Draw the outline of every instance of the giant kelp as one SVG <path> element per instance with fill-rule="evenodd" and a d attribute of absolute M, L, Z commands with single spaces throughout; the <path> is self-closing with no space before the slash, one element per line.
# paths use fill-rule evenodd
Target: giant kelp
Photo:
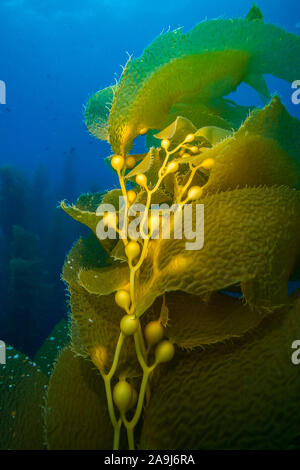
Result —
<path fill-rule="evenodd" d="M 217 355 L 221 368 L 230 367 L 236 353 L 247 356 L 250 347 L 253 361 L 274 347 L 270 328 L 283 335 L 284 324 L 277 321 L 279 314 L 297 321 L 298 303 L 290 310 L 288 296 L 288 282 L 300 257 L 300 200 L 299 193 L 300 171 L 300 123 L 291 117 L 276 95 L 263 109 L 247 109 L 224 98 L 243 81 L 256 89 L 265 102 L 270 96 L 262 74 L 269 73 L 291 82 L 300 65 L 287 58 L 299 57 L 300 39 L 264 22 L 259 10 L 255 5 L 244 20 L 220 20 L 203 22 L 185 35 L 179 30 L 161 35 L 144 52 L 141 58 L 128 61 L 118 84 L 99 92 L 89 100 L 85 112 L 87 126 L 95 136 L 109 141 L 116 155 L 109 159 L 120 180 L 121 193 L 125 198 L 125 217 L 130 221 L 130 208 L 133 202 L 144 203 L 146 208 L 140 220 L 140 239 L 130 235 L 121 240 L 103 244 L 112 260 L 109 267 L 87 265 L 79 259 L 73 248 L 72 255 L 77 261 L 75 273 L 66 266 L 63 277 L 69 284 L 72 311 L 85 352 L 98 367 L 104 379 L 111 420 L 115 430 L 114 445 L 118 445 L 120 427 L 124 424 L 127 429 L 129 447 L 133 448 L 133 431 L 141 414 L 147 383 L 161 396 L 164 376 L 174 400 L 149 399 L 141 443 L 142 447 L 166 448 L 226 446 L 252 447 L 259 444 L 243 437 L 239 442 L 233 429 L 231 439 L 220 438 L 214 445 L 203 437 L 202 408 L 214 395 L 210 380 L 198 380 L 207 383 L 197 414 L 188 398 L 172 391 L 176 372 L 167 366 L 158 372 L 158 363 L 172 360 L 175 344 L 182 349 L 194 349 L 189 353 L 180 353 L 177 360 L 184 384 L 190 389 L 193 366 L 185 368 L 185 361 L 195 362 L 205 375 L 206 361 Z M 186 249 L 187 237 L 176 237 L 176 215 L 172 217 L 170 238 L 166 240 L 155 219 L 159 237 L 153 237 L 150 203 L 177 204 L 183 211 L 189 202 L 194 210 L 201 203 L 205 212 L 204 246 L 197 249 Z M 99 222 L 119 230 L 110 217 L 87 207 L 64 205 L 63 209 L 77 220 L 89 226 L 97 236 Z M 130 400 L 132 378 L 138 369 L 134 355 L 133 344 L 143 373 L 137 407 L 128 421 L 126 400 Z M 168 425 L 181 399 L 183 406 L 177 420 L 189 415 L 196 417 L 178 426 L 180 438 L 174 440 Z M 150 150 L 143 155 L 128 155 L 134 137 L 146 133 Z M 217 293 L 234 285 L 240 289 L 244 303 Z M 291 407 L 287 417 L 295 416 L 297 381 L 294 375 L 291 381 Z M 296 436 L 291 432 L 286 442 L 270 438 L 271 448 L 294 444 Z M 233 339 L 231 360 L 222 356 L 222 344 Z M 105 201 L 122 214 L 113 192 L 108 192 Z M 216 348 L 203 355 L 197 348 L 214 344 Z M 113 304 L 114 291 L 116 303 L 127 312 L 127 321 Z M 237 381 L 241 360 L 231 371 Z M 150 214 L 149 232 L 144 228 L 145 214 Z M 257 386 L 257 394 L 263 397 L 267 389 Z M 203 391 L 195 386 L 195 401 Z M 160 405 L 152 416 L 152 402 Z M 138 184 L 128 191 L 126 184 L 130 182 Z M 266 336 L 254 337 L 256 331 L 263 331 Z M 118 420 L 112 400 L 121 413 Z M 191 217 L 194 230 L 196 223 L 194 211 Z M 119 384 L 112 383 L 114 376 L 119 376 Z M 219 425 L 211 424 L 212 435 Z M 223 403 L 230 398 L 228 390 Z M 213 379 L 221 380 L 219 372 Z M 254 433 L 260 435 L 254 424 Z"/>
<path fill-rule="evenodd" d="M 90 357 L 99 370 L 104 380 L 110 417 L 114 428 L 114 449 L 118 446 L 121 426 L 125 424 L 130 449 L 134 447 L 134 430 L 140 418 L 147 387 L 155 389 L 165 371 L 172 375 L 172 368 L 157 372 L 159 363 L 170 361 L 174 354 L 174 344 L 182 349 L 196 349 L 187 356 L 183 353 L 178 367 L 185 371 L 184 361 L 196 361 L 202 371 L 201 354 L 197 348 L 239 338 L 232 348 L 247 351 L 246 341 L 250 341 L 253 355 L 262 348 L 266 353 L 268 347 L 260 337 L 260 348 L 249 334 L 261 328 L 264 332 L 281 311 L 294 317 L 298 311 L 297 302 L 292 314 L 288 306 L 288 282 L 300 257 L 300 200 L 299 193 L 300 171 L 300 122 L 290 116 L 276 95 L 267 103 L 269 94 L 263 74 L 268 73 L 290 82 L 299 70 L 300 39 L 264 22 L 260 11 L 255 5 L 245 19 L 205 21 L 186 34 L 178 30 L 161 35 L 147 48 L 139 59 L 129 59 L 118 83 L 99 92 L 89 99 L 85 111 L 86 125 L 96 137 L 109 141 L 115 154 L 109 160 L 120 181 L 120 192 L 108 192 L 104 200 L 112 212 L 102 213 L 88 205 L 62 206 L 73 218 L 90 227 L 110 256 L 109 267 L 87 264 L 78 255 L 83 246 L 81 241 L 72 251 L 64 272 L 70 291 L 70 302 L 82 353 Z M 192 405 L 175 392 L 172 411 L 161 399 L 158 414 L 165 418 L 153 428 L 150 398 L 141 446 L 180 448 L 193 435 L 200 448 L 211 447 L 211 443 L 201 440 L 201 410 L 188 424 L 181 441 L 173 442 L 167 423 L 175 412 L 175 402 L 181 399 L 193 416 Z M 168 240 L 163 237 L 163 216 L 154 213 L 151 204 L 167 203 L 184 210 L 191 203 L 191 230 L 199 230 L 195 214 L 200 204 L 204 207 L 204 246 L 186 249 L 189 233 L 177 237 L 177 213 L 168 216 L 171 224 Z M 99 224 L 123 234 L 120 219 L 124 211 L 115 199 L 121 195 L 125 198 L 125 219 L 132 221 L 131 206 L 135 203 L 144 204 L 145 208 L 139 220 L 139 234 L 127 232 L 123 240 L 103 241 L 98 232 Z M 243 81 L 253 87 L 266 103 L 262 110 L 243 107 L 224 98 Z M 140 134 L 147 134 L 148 152 L 143 155 L 128 155 L 133 139 Z M 238 285 L 244 301 L 223 297 L 217 292 Z M 136 408 L 131 402 L 135 377 L 141 376 Z M 209 402 L 209 385 L 200 407 Z M 189 386 L 192 365 L 183 380 Z M 217 345 L 213 352 L 224 362 Z M 232 442 L 243 447 L 235 437 L 233 431 Z M 232 446 L 221 439 L 217 445 Z M 240 365 L 231 372 L 237 377 Z M 164 432 L 172 439 L 164 442 Z M 167 382 L 172 387 L 173 379 L 168 377 Z M 274 320 L 279 330 L 284 327 Z M 250 439 L 246 447 L 254 446 Z M 119 219 L 112 215 L 116 209 Z M 282 445 L 273 440 L 274 447 Z M 297 381 L 293 378 L 293 391 Z"/>
<path fill-rule="evenodd" d="M 243 81 L 251 85 L 268 101 L 269 94 L 262 74 L 271 73 L 290 82 L 300 69 L 300 39 L 266 23 L 255 5 L 245 19 L 205 21 L 184 35 L 179 30 L 161 35 L 146 49 L 141 58 L 129 60 L 118 83 L 99 92 L 90 98 L 85 110 L 86 124 L 93 135 L 109 141 L 115 154 L 107 159 L 119 177 L 120 187 L 102 194 L 83 194 L 73 206 L 63 202 L 61 206 L 72 218 L 89 227 L 93 234 L 74 243 L 63 268 L 63 278 L 68 287 L 70 314 L 70 344 L 59 355 L 50 379 L 45 409 L 45 437 L 49 448 L 123 448 L 125 427 L 129 448 L 159 449 L 262 448 L 296 448 L 299 444 L 299 375 L 291 362 L 291 343 L 299 332 L 299 292 L 288 298 L 288 280 L 297 274 L 300 257 L 300 122 L 289 114 L 276 95 L 260 109 L 246 108 L 224 98 Z M 162 215 L 155 213 L 150 204 L 176 205 L 183 212 L 190 207 L 190 229 L 178 238 L 176 211 L 170 215 L 170 237 L 163 238 Z M 144 154 L 128 155 L 133 139 L 140 134 L 147 134 L 148 149 Z M 130 209 L 139 203 L 139 232 L 122 231 L 122 219 L 131 223 L 135 215 Z M 204 227 L 197 225 L 197 207 L 204 207 Z M 99 226 L 116 235 L 110 239 L 102 239 Z M 203 243 L 195 249 L 186 249 L 199 236 Z M 47 346 L 41 357 L 53 357 Z M 240 298 L 228 296 L 223 290 L 238 293 Z M 102 212 L 99 206 L 104 203 L 110 205 Z"/>

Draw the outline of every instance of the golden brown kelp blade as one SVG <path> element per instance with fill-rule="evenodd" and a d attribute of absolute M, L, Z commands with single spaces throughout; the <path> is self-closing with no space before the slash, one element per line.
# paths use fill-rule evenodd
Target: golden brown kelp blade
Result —
<path fill-rule="evenodd" d="M 288 279 L 300 253 L 299 225 L 300 221 L 300 195 L 298 191 L 283 187 L 258 187 L 223 192 L 202 198 L 196 201 L 204 205 L 204 245 L 202 249 L 186 249 L 186 239 L 170 239 L 150 240 L 148 254 L 141 268 L 137 281 L 137 315 L 140 316 L 153 302 L 156 297 L 167 291 L 181 290 L 191 294 L 201 295 L 225 288 L 237 282 L 241 283 L 242 293 L 249 304 L 272 309 L 287 301 Z"/>
<path fill-rule="evenodd" d="M 168 323 L 165 332 L 166 336 L 175 344 L 181 348 L 189 350 L 202 346 L 210 345 L 231 340 L 242 336 L 258 327 L 267 313 L 268 312 L 257 309 L 252 309 L 241 299 L 237 299 L 218 292 L 214 293 L 207 299 L 177 291 L 165 294 L 165 303 L 168 309 Z M 159 313 L 156 306 L 161 304 L 157 302 L 153 305 L 158 319 Z"/>
<path fill-rule="evenodd" d="M 300 301 L 299 293 L 292 296 L 290 306 L 266 320 L 260 328 L 246 338 L 205 350 L 199 350 L 188 353 L 178 353 L 177 357 L 165 370 L 152 394 L 150 402 L 145 412 L 140 448 L 145 449 L 270 449 L 299 449 L 300 443 L 299 423 L 300 419 L 299 397 L 300 389 L 300 373 L 291 360 L 292 351 L 291 343 L 300 336 Z"/>
<path fill-rule="evenodd" d="M 60 354 L 49 383 L 45 412 L 45 430 L 48 449 L 71 450 L 110 449 L 113 435 L 106 406 L 105 390 L 99 373 L 90 361 L 74 355 L 68 347 Z"/>
<path fill-rule="evenodd" d="M 63 279 L 67 282 L 70 295 L 69 302 L 71 308 L 72 328 L 71 346 L 74 353 L 86 356 L 92 356 L 95 350 L 100 348 L 105 356 L 105 370 L 111 366 L 115 348 L 120 332 L 120 321 L 124 312 L 115 303 L 113 282 L 114 278 L 122 288 L 129 283 L 129 272 L 126 263 L 116 263 L 110 267 L 97 268 L 97 259 L 93 245 L 85 240 L 79 240 L 72 248 L 65 263 L 63 273 Z M 136 372 L 137 363 L 132 342 L 125 340 L 122 357 L 119 366 L 119 371 L 127 364 Z M 77 334 L 73 339 L 73 332 Z"/>
<path fill-rule="evenodd" d="M 190 157 L 187 161 L 196 165 L 209 158 L 215 162 L 210 172 L 208 181 L 203 188 L 203 194 L 207 194 L 247 186 L 256 187 L 262 185 L 272 186 L 277 185 L 283 185 L 298 188 L 300 183 L 300 121 L 289 115 L 278 97 L 274 97 L 265 108 L 253 111 L 237 132 L 225 138 L 211 148 L 197 155 Z M 178 158 L 179 165 L 187 160 Z M 198 131 L 196 135 L 203 134 L 204 128 Z M 219 129 L 226 135 L 224 130 Z"/>

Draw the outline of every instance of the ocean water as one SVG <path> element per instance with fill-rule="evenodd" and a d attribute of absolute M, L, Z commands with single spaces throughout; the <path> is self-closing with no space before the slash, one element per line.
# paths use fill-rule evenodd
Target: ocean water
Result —
<path fill-rule="evenodd" d="M 129 56 L 139 57 L 146 46 L 164 30 L 182 28 L 184 33 L 204 19 L 245 17 L 253 4 L 252 0 L 239 1 L 155 0 L 148 2 L 140 0 L 0 0 L 0 207 L 0 339 L 11 345 L 26 356 L 33 358 L 56 324 L 68 315 L 65 287 L 60 278 L 61 269 L 66 255 L 75 240 L 89 232 L 57 209 L 58 202 L 65 198 L 69 203 L 75 202 L 81 193 L 103 191 L 118 186 L 118 179 L 104 159 L 111 154 L 110 146 L 89 134 L 84 122 L 84 105 L 92 94 L 118 80 Z M 295 34 L 300 35 L 300 2 L 296 0 L 261 0 L 257 3 L 263 13 L 265 20 Z M 300 119 L 300 105 L 292 102 L 293 90 L 290 83 L 270 76 L 265 76 L 271 93 L 277 93 L 290 114 Z M 249 86 L 243 84 L 227 98 L 237 99 L 239 104 L 263 107 L 260 98 Z M 139 136 L 132 150 L 137 153 L 144 151 L 145 139 Z M 293 280 L 289 285 L 290 294 L 300 287 L 299 283 Z M 232 297 L 241 294 L 229 292 Z"/>

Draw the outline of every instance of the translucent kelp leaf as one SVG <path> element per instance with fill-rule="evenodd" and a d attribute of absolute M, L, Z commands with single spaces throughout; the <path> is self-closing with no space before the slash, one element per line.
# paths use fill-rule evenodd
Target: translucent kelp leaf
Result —
<path fill-rule="evenodd" d="M 78 274 L 81 269 L 92 269 L 107 266 L 108 261 L 107 256 L 99 243 L 97 238 L 91 233 L 87 238 L 81 238 L 74 244 L 68 255 L 63 268 L 62 277 L 68 284 L 76 284 L 78 281 Z"/>
<path fill-rule="evenodd" d="M 153 195 L 151 199 L 151 205 L 153 204 L 154 205 L 158 204 L 167 203 L 171 204 L 172 202 L 172 195 L 167 191 L 163 189 L 158 189 Z M 137 204 L 146 204 L 147 194 L 146 196 L 146 191 L 141 190 L 137 195 L 135 202 Z"/>
<path fill-rule="evenodd" d="M 202 128 L 195 132 L 195 136 L 198 137 L 204 137 L 211 145 L 215 145 L 221 142 L 226 139 L 232 135 L 231 131 L 214 126 L 205 126 L 207 127 L 202 127 Z"/>
<path fill-rule="evenodd" d="M 165 335 L 175 344 L 184 349 L 193 349 L 197 347 L 223 342 L 231 338 L 241 337 L 247 332 L 257 327 L 263 319 L 266 312 L 253 309 L 246 305 L 241 300 L 219 293 L 215 293 L 207 300 L 182 292 L 170 292 L 166 294 L 165 304 L 168 309 L 169 317 L 168 325 L 165 331 Z M 156 302 L 153 307 L 156 312 L 156 317 L 159 317 L 159 310 L 160 306 Z"/>
<path fill-rule="evenodd" d="M 75 220 L 85 225 L 92 230 L 96 237 L 97 237 L 96 230 L 98 224 L 103 216 L 97 214 L 96 211 L 90 211 L 81 209 L 75 205 L 69 205 L 62 201 L 60 206 L 63 210 Z M 108 252 L 110 252 L 114 245 L 115 245 L 116 241 L 108 238 L 106 239 L 101 239 L 97 238 L 99 244 L 99 248 L 101 246 Z M 101 258 L 105 260 L 105 252 L 101 254 Z"/>
<path fill-rule="evenodd" d="M 108 295 L 113 292 L 120 289 L 124 288 L 129 285 L 129 271 L 128 264 L 122 263 L 115 263 L 114 265 L 107 267 L 90 270 L 83 270 L 79 272 L 78 277 L 78 281 L 81 286 L 85 288 L 88 292 L 99 295 Z"/>
<path fill-rule="evenodd" d="M 6 365 L 0 365 L 0 410 L 1 418 L 0 449 L 5 450 L 39 450 L 44 448 L 42 409 L 44 399 L 45 389 L 48 381 L 46 377 L 39 366 L 21 353 L 13 348 L 8 346 L 6 349 Z"/>
<path fill-rule="evenodd" d="M 103 204 L 110 204 L 114 206 L 116 210 L 119 210 L 119 199 L 122 195 L 122 191 L 118 189 L 115 189 L 108 191 L 104 194 L 102 199 L 101 202 Z"/>
<path fill-rule="evenodd" d="M 288 279 L 300 251 L 299 229 L 300 225 L 300 192 L 284 187 L 260 188 L 248 188 L 220 193 L 201 199 L 196 202 L 204 204 L 204 245 L 201 250 L 201 238 L 193 248 L 186 249 L 186 238 L 174 239 L 171 232 L 171 239 L 151 240 L 149 244 L 148 255 L 143 264 L 136 283 L 136 293 L 137 315 L 141 315 L 153 302 L 156 297 L 168 291 L 179 290 L 192 294 L 199 295 L 223 289 L 240 281 L 243 294 L 249 304 L 263 306 L 271 310 L 287 301 Z"/>
<path fill-rule="evenodd" d="M 96 137 L 102 140 L 108 140 L 109 135 L 108 132 L 108 119 L 110 108 L 112 103 L 115 86 L 111 86 L 99 91 L 90 98 L 87 103 L 84 114 L 86 125 L 91 133 Z"/>
<path fill-rule="evenodd" d="M 69 334 L 69 327 L 68 322 L 63 318 L 55 327 L 50 334 L 34 357 L 34 361 L 37 363 L 44 373 L 48 376 L 51 374 L 53 367 L 59 353 L 66 345 L 70 341 Z"/>
<path fill-rule="evenodd" d="M 78 209 L 85 211 L 96 211 L 97 208 L 101 202 L 106 193 L 100 192 L 96 192 L 98 193 L 90 193 L 82 194 L 78 199 L 75 204 Z"/>
<path fill-rule="evenodd" d="M 110 255 L 114 260 L 121 261 L 128 261 L 128 259 L 125 252 L 125 248 L 123 240 L 119 240 L 116 245 L 111 252 Z"/>
<path fill-rule="evenodd" d="M 285 185 L 297 188 L 300 180 L 300 121 L 290 116 L 276 96 L 264 109 L 254 111 L 236 133 L 213 147 L 199 154 L 186 159 L 178 159 L 178 162 L 183 164 L 187 162 L 197 165 L 207 158 L 215 159 L 215 163 L 211 170 L 207 184 L 203 188 L 204 194 L 222 190 L 233 189 L 237 187 L 267 185 Z"/>
<path fill-rule="evenodd" d="M 161 167 L 163 162 L 163 158 L 161 155 L 160 149 L 156 148 L 151 148 L 148 153 L 142 161 L 142 162 L 135 167 L 126 175 L 126 180 L 130 180 L 135 182 L 136 175 L 142 173 L 146 175 L 147 177 L 148 184 L 155 185 L 158 179 L 158 173 Z"/>
<path fill-rule="evenodd" d="M 247 15 L 246 18 L 247 20 L 252 21 L 263 21 L 264 19 L 263 15 L 259 7 L 254 3 Z"/>
<path fill-rule="evenodd" d="M 252 74 L 248 74 L 246 78 L 245 77 L 245 82 L 255 90 L 257 91 L 260 97 L 262 102 L 265 103 L 269 100 L 270 96 L 270 94 L 267 83 L 263 75 L 254 73 Z"/>
<path fill-rule="evenodd" d="M 138 174 L 147 172 L 150 166 L 151 162 L 151 155 L 150 150 L 148 153 L 142 161 L 141 163 L 140 163 L 135 167 L 126 175 L 126 179 L 130 179 L 135 177 Z"/>
<path fill-rule="evenodd" d="M 75 355 L 67 348 L 60 355 L 50 379 L 45 410 L 45 424 L 48 449 L 55 450 L 88 450 L 111 449 L 113 436 L 113 429 L 108 415 L 104 385 L 102 378 L 92 362 Z"/>
<path fill-rule="evenodd" d="M 149 150 L 152 147 L 156 148 L 160 148 L 160 142 L 155 136 L 155 135 L 158 131 L 154 129 L 152 129 L 148 131 L 146 135 L 146 146 Z"/>
<path fill-rule="evenodd" d="M 189 100 L 185 103 L 177 103 L 171 108 L 170 113 L 168 117 L 167 122 L 174 122 L 174 118 L 179 116 L 187 119 L 192 122 L 196 129 L 202 127 L 211 125 L 221 127 L 225 129 L 230 129 L 234 127 L 233 122 L 229 121 L 222 117 L 222 114 L 219 109 L 218 115 L 213 108 L 209 107 L 209 108 L 197 99 L 195 100 Z M 241 124 L 241 121 L 238 122 Z"/>
<path fill-rule="evenodd" d="M 187 34 L 183 34 L 178 30 L 160 35 L 144 52 L 139 59 L 129 60 L 114 93 L 114 98 L 109 118 L 109 139 L 115 154 L 126 153 L 131 147 L 133 139 L 144 129 L 162 129 L 173 104 L 186 101 L 195 96 L 199 96 L 203 103 L 209 103 L 226 95 L 235 89 L 241 82 L 254 75 L 271 74 L 288 81 L 293 81 L 295 76 L 300 73 L 300 38 L 274 26 L 262 22 L 238 19 L 224 20 L 219 19 L 200 23 Z"/>
<path fill-rule="evenodd" d="M 151 399 L 145 411 L 141 440 L 139 449 L 177 449 L 181 450 L 210 449 L 299 449 L 299 429 L 300 411 L 299 404 L 300 382 L 299 370 L 291 361 L 292 350 L 291 345 L 294 339 L 300 337 L 300 302 L 299 291 L 290 298 L 294 305 L 287 307 L 275 315 L 264 320 L 260 327 L 244 338 L 189 353 L 177 353 L 170 365 L 165 368 L 156 387 L 152 387 Z"/>
<path fill-rule="evenodd" d="M 239 105 L 232 101 L 223 98 L 204 104 L 197 96 L 192 99 L 190 99 L 183 103 L 177 103 L 172 106 L 168 118 L 168 122 L 173 122 L 176 116 L 181 116 L 187 118 L 195 125 L 197 129 L 207 126 L 214 126 L 229 130 L 238 129 L 248 116 L 253 107 Z"/>
<path fill-rule="evenodd" d="M 156 138 L 161 140 L 166 139 L 172 140 L 171 145 L 173 146 L 170 148 L 175 147 L 180 143 L 183 142 L 185 138 L 188 134 L 194 134 L 197 130 L 193 123 L 189 120 L 183 117 L 178 116 L 174 122 L 173 122 L 167 127 L 160 132 L 155 135 Z"/>
<path fill-rule="evenodd" d="M 278 96 L 275 96 L 267 106 L 261 110 L 258 109 L 254 110 L 236 134 L 237 136 L 251 134 L 261 135 L 263 137 L 275 140 L 291 157 L 300 163 L 300 121 L 296 118 L 291 116 L 286 109 Z"/>
<path fill-rule="evenodd" d="M 100 220 L 100 216 L 95 213 L 97 212 L 92 212 L 80 209 L 74 205 L 69 205 L 62 201 L 61 204 L 61 208 L 69 215 L 74 219 L 90 228 L 95 234 L 97 225 Z"/>

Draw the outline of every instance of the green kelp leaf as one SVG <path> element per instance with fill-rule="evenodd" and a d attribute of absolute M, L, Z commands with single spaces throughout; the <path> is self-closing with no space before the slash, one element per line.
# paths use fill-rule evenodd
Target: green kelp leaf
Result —
<path fill-rule="evenodd" d="M 213 146 L 221 142 L 231 136 L 232 136 L 232 131 L 231 131 L 214 126 L 205 126 L 207 127 L 202 127 L 202 128 L 195 132 L 195 136 L 198 137 L 203 137 Z"/>
<path fill-rule="evenodd" d="M 220 293 L 214 293 L 209 299 L 205 300 L 203 298 L 178 291 L 178 292 L 167 292 L 165 301 L 169 316 L 168 325 L 165 331 L 165 335 L 175 344 L 184 349 L 193 349 L 201 346 L 223 342 L 231 338 L 240 337 L 250 330 L 252 330 L 260 324 L 267 312 L 251 308 L 240 300 Z M 156 313 L 156 318 L 158 318 L 161 307 L 161 302 L 156 301 L 153 308 Z M 186 312 L 184 316 L 182 312 Z"/>
<path fill-rule="evenodd" d="M 245 82 L 255 90 L 257 91 L 263 103 L 266 104 L 267 102 L 270 98 L 270 94 L 267 83 L 263 75 L 254 73 L 252 74 L 248 74 L 246 78 L 245 77 Z"/>
<path fill-rule="evenodd" d="M 69 215 L 75 220 L 87 226 L 88 227 L 96 234 L 96 229 L 97 225 L 100 220 L 100 216 L 97 215 L 96 212 L 92 212 L 80 209 L 74 205 L 69 205 L 62 201 L 61 204 L 61 208 Z"/>
<path fill-rule="evenodd" d="M 70 336 L 71 334 L 70 348 L 74 354 L 78 355 L 82 357 L 87 358 L 89 357 L 84 347 L 84 345 L 81 339 L 79 329 L 75 320 L 71 317 L 70 320 Z"/>
<path fill-rule="evenodd" d="M 155 135 L 158 131 L 154 129 L 152 129 L 148 131 L 146 135 L 146 146 L 149 150 L 152 147 L 156 148 L 160 148 L 160 142 L 155 136 Z"/>
<path fill-rule="evenodd" d="M 203 193 L 207 194 L 230 189 L 234 189 L 238 187 L 268 185 L 266 186 L 283 185 L 297 188 L 299 179 L 299 167 L 293 159 L 273 140 L 249 134 L 245 136 L 241 136 L 229 143 L 217 154 L 217 148 L 202 153 L 202 161 L 208 158 L 215 158 L 215 163 L 210 171 L 210 175 L 207 183 L 203 188 Z"/>
<path fill-rule="evenodd" d="M 90 450 L 111 449 L 113 440 L 113 429 L 108 414 L 104 384 L 102 378 L 92 362 L 75 355 L 68 347 L 60 355 L 50 379 L 45 410 L 45 424 L 48 449 L 53 450 Z"/>
<path fill-rule="evenodd" d="M 213 147 L 204 151 L 200 154 L 179 160 L 182 164 L 188 162 L 197 165 L 207 158 L 215 159 L 215 163 L 211 170 L 208 181 L 203 188 L 204 194 L 233 189 L 237 187 L 266 185 L 270 186 L 277 185 L 284 185 L 292 187 L 298 187 L 300 179 L 300 121 L 290 116 L 276 96 L 264 109 L 254 111 L 236 133 Z"/>
<path fill-rule="evenodd" d="M 34 360 L 39 366 L 46 375 L 50 376 L 55 362 L 57 357 L 60 352 L 66 345 L 70 341 L 69 334 L 69 327 L 68 322 L 63 318 L 55 327 L 50 334 L 34 357 Z"/>
<path fill-rule="evenodd" d="M 91 229 L 98 241 L 99 246 L 101 246 L 109 253 L 115 244 L 117 240 L 108 238 L 106 239 L 102 239 L 98 238 L 96 232 L 97 226 L 103 216 L 96 214 L 98 213 L 79 209 L 76 205 L 69 205 L 62 201 L 61 204 L 61 208 L 76 221 L 81 223 Z M 102 260 L 105 256 L 102 252 L 101 256 Z"/>
<path fill-rule="evenodd" d="M 112 189 L 114 190 L 107 191 L 104 195 L 101 202 L 103 204 L 111 204 L 116 210 L 117 212 L 119 209 L 119 199 L 122 195 L 122 191 L 119 189 Z"/>
<path fill-rule="evenodd" d="M 267 106 L 261 110 L 254 110 L 236 134 L 237 138 L 241 135 L 254 134 L 263 136 L 263 137 L 275 140 L 280 146 L 284 150 L 295 160 L 300 164 L 300 121 L 296 118 L 290 115 L 282 103 L 279 97 L 275 96 Z"/>
<path fill-rule="evenodd" d="M 90 97 L 85 108 L 84 114 L 86 125 L 90 132 L 96 137 L 102 140 L 108 140 L 109 136 L 108 131 L 108 120 L 111 104 L 112 104 L 115 86 L 111 86 L 99 91 Z"/>
<path fill-rule="evenodd" d="M 287 302 L 288 280 L 294 264 L 300 253 L 299 237 L 300 223 L 300 192 L 289 188 L 281 187 L 259 187 L 223 192 L 200 199 L 197 203 L 204 204 L 204 245 L 201 250 L 201 237 L 194 249 L 186 247 L 186 238 L 175 239 L 171 230 L 171 239 L 150 240 L 148 248 L 148 254 L 136 279 L 136 292 L 137 316 L 142 315 L 158 296 L 169 291 L 179 290 L 196 295 L 200 295 L 219 290 L 240 282 L 243 295 L 250 306 L 264 307 L 269 311 Z M 200 220 L 199 230 L 202 225 Z"/>
<path fill-rule="evenodd" d="M 153 160 L 153 154 L 149 151 L 141 163 L 140 163 L 136 166 L 126 175 L 126 179 L 136 178 L 134 177 L 138 174 L 147 172 L 149 170 L 151 163 L 152 158 Z"/>
<path fill-rule="evenodd" d="M 125 252 L 125 248 L 123 240 L 119 240 L 113 249 L 110 254 L 113 259 L 119 261 L 128 261 L 128 259 Z"/>
<path fill-rule="evenodd" d="M 153 194 L 151 200 L 151 205 L 155 205 L 165 203 L 171 203 L 172 201 L 172 195 L 167 191 L 161 188 L 154 193 Z M 147 196 L 146 191 L 142 190 L 137 195 L 135 202 L 135 204 L 141 204 L 145 205 L 146 203 Z"/>
<path fill-rule="evenodd" d="M 249 106 L 242 106 L 230 100 L 222 98 L 213 101 L 208 104 L 204 104 L 197 96 L 182 103 L 177 103 L 172 107 L 167 121 L 170 123 L 174 122 L 176 116 L 181 116 L 191 121 L 197 129 L 207 126 L 214 126 L 229 130 L 238 129 L 248 116 L 253 107 Z"/>
<path fill-rule="evenodd" d="M 8 345 L 6 349 L 6 365 L 0 365 L 0 412 L 1 418 L 0 449 L 5 450 L 39 450 L 44 448 L 42 409 L 44 400 L 45 389 L 47 385 L 47 378 L 44 374 L 39 366 L 21 353 Z"/>
<path fill-rule="evenodd" d="M 218 110 L 218 115 L 214 108 L 209 108 L 199 101 L 199 98 L 194 101 L 189 100 L 185 103 L 178 103 L 173 106 L 170 111 L 167 122 L 174 122 L 175 117 L 181 117 L 186 119 L 192 122 L 196 129 L 201 127 L 208 126 L 215 126 L 220 127 L 226 129 L 230 129 L 234 127 L 233 122 L 226 120 L 222 115 L 221 110 Z M 240 124 L 244 119 L 239 120 L 239 126 Z"/>
<path fill-rule="evenodd" d="M 189 134 L 194 134 L 197 130 L 193 123 L 189 120 L 183 117 L 178 116 L 175 121 L 168 126 L 160 132 L 155 135 L 156 139 L 167 139 L 171 141 L 170 151 L 177 146 L 186 139 L 184 138 Z"/>
<path fill-rule="evenodd" d="M 246 18 L 247 20 L 252 21 L 263 21 L 264 19 L 263 15 L 260 9 L 257 5 L 258 4 L 254 3 L 247 15 Z"/>
<path fill-rule="evenodd" d="M 129 269 L 127 263 L 114 263 L 112 266 L 101 268 L 89 270 L 83 270 L 79 272 L 78 279 L 78 283 L 83 287 L 90 293 L 100 295 L 108 295 L 120 289 L 123 289 L 129 286 Z"/>
<path fill-rule="evenodd" d="M 162 157 L 160 149 L 156 148 L 151 148 L 148 153 L 142 161 L 142 162 L 135 167 L 126 175 L 126 179 L 135 182 L 136 175 L 142 173 L 146 175 L 147 177 L 148 184 L 155 185 L 158 179 L 158 173 L 162 165 L 163 161 L 163 157 Z"/>
<path fill-rule="evenodd" d="M 79 209 L 83 211 L 86 211 L 95 212 L 102 201 L 102 200 L 106 193 L 100 192 L 96 192 L 98 193 L 90 193 L 82 194 L 78 199 L 75 204 L 75 206 Z"/>
<path fill-rule="evenodd" d="M 300 411 L 299 404 L 300 382 L 299 370 L 291 361 L 293 338 L 300 338 L 300 301 L 299 291 L 292 296 L 293 305 L 264 320 L 263 324 L 251 334 L 241 339 L 201 350 L 176 354 L 170 365 L 166 366 L 156 387 L 152 387 L 151 400 L 145 410 L 141 439 L 139 449 L 177 449 L 181 450 L 212 449 L 265 449 L 299 449 L 300 434 L 299 429 Z"/>
<path fill-rule="evenodd" d="M 233 129 L 238 130 L 254 108 L 253 106 L 241 106 L 234 102 L 234 101 L 222 98 L 223 99 L 216 100 L 210 104 L 213 113 L 217 115 L 221 115 L 224 121 L 229 122 L 229 127 L 227 126 L 216 124 L 210 124 L 208 123 L 204 125 L 214 125 L 221 128 L 231 130 Z"/>
<path fill-rule="evenodd" d="M 116 87 L 109 119 L 109 139 L 114 152 L 118 154 L 127 153 L 131 148 L 133 139 L 144 129 L 162 129 L 167 121 L 171 107 L 177 103 L 186 101 L 191 98 L 198 96 L 204 104 L 209 104 L 235 90 L 241 82 L 254 75 L 271 74 L 288 81 L 293 81 L 295 76 L 300 75 L 300 38 L 274 26 L 263 22 L 239 19 L 227 20 L 219 19 L 202 22 L 185 35 L 179 30 L 160 35 L 144 52 L 139 59 L 129 60 Z"/>
<path fill-rule="evenodd" d="M 78 275 L 81 270 L 87 269 L 98 268 L 106 266 L 109 261 L 109 258 L 98 242 L 97 237 L 91 234 L 86 238 L 80 238 L 73 246 L 68 255 L 64 264 L 62 275 L 62 279 L 69 284 L 73 284 L 78 282 Z"/>

